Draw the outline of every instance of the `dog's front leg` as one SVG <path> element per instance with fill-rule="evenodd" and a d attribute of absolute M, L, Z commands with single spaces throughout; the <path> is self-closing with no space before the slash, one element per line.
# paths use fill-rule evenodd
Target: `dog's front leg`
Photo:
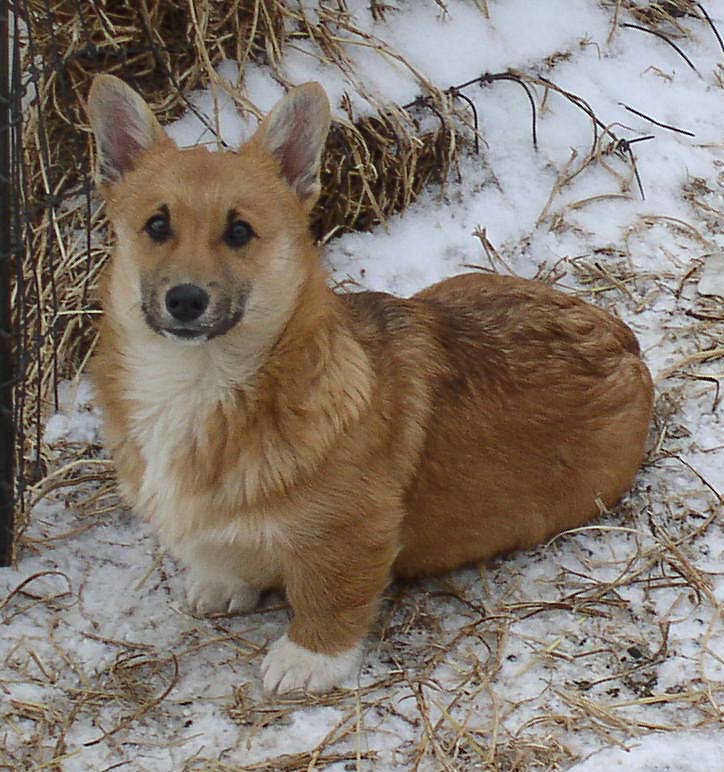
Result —
<path fill-rule="evenodd" d="M 182 560 L 188 568 L 186 583 L 187 601 L 192 612 L 199 615 L 207 615 L 220 612 L 241 613 L 253 610 L 257 604 L 261 590 L 273 587 L 277 583 L 271 562 L 264 560 L 265 556 L 263 549 L 244 549 L 240 543 L 228 543 L 208 538 L 189 540 L 178 551 Z"/>
<path fill-rule="evenodd" d="M 358 667 L 362 649 L 362 642 L 374 618 L 379 598 L 389 580 L 391 567 L 397 552 L 396 540 L 387 523 L 375 522 L 374 518 L 367 519 L 351 528 L 335 529 L 325 536 L 318 535 L 312 544 L 308 538 L 303 549 L 296 549 L 288 558 L 284 573 L 286 591 L 294 616 L 287 633 L 271 646 L 262 664 L 263 685 L 266 691 L 279 693 L 300 689 L 312 692 L 323 692 L 341 683 Z"/>

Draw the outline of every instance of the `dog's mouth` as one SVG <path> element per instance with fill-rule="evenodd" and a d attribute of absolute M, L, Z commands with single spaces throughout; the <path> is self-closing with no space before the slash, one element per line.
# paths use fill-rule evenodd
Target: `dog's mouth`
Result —
<path fill-rule="evenodd" d="M 166 337 L 172 340 L 187 341 L 194 341 L 203 342 L 209 338 L 209 333 L 203 329 L 183 328 L 170 328 L 166 327 L 157 329 L 162 334 Z M 152 328 L 156 329 L 153 325 Z"/>
<path fill-rule="evenodd" d="M 172 341 L 191 343 L 202 343 L 224 335 L 234 328 L 242 318 L 244 314 L 243 306 L 237 310 L 218 319 L 187 323 L 176 322 L 168 319 L 160 319 L 143 306 L 143 315 L 148 326 L 155 332 Z"/>
<path fill-rule="evenodd" d="M 146 313 L 146 320 L 150 327 L 167 338 L 173 340 L 188 342 L 203 342 L 224 335 L 237 325 L 243 316 L 244 309 L 242 308 L 237 311 L 218 320 L 210 323 L 160 325 Z"/>

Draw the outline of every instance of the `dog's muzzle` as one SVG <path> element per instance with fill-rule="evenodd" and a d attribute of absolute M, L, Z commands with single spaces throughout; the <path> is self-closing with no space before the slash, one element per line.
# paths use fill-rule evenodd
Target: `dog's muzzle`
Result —
<path fill-rule="evenodd" d="M 155 291 L 143 291 L 142 308 L 146 322 L 154 331 L 172 340 L 188 342 L 203 342 L 227 333 L 240 321 L 244 314 L 246 295 L 242 294 L 232 302 L 231 298 L 220 298 L 215 301 L 203 287 L 190 283 L 176 284 L 166 291 L 161 304 Z"/>

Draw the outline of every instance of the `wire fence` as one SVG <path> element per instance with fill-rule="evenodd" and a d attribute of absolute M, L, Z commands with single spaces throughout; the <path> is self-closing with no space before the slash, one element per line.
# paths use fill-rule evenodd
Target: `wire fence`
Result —
<path fill-rule="evenodd" d="M 12 560 L 12 541 L 17 528 L 24 524 L 29 490 L 47 473 L 42 443 L 43 418 L 58 405 L 58 378 L 69 370 L 60 364 L 59 341 L 69 325 L 62 298 L 58 294 L 57 280 L 64 263 L 65 239 L 60 226 L 70 195 L 81 196 L 90 207 L 90 181 L 87 173 L 83 140 L 75 130 L 62 139 L 49 131 L 47 105 L 40 99 L 50 80 L 62 83 L 63 69 L 58 50 L 53 56 L 36 48 L 35 37 L 37 17 L 30 3 L 3 3 L 6 80 L 9 85 L 2 124 L 7 185 L 3 191 L 4 234 L 3 247 L 5 282 L 2 286 L 4 308 L 8 310 L 4 357 L 3 420 L 9 422 L 3 433 L 4 456 L 3 563 Z M 74 164 L 57 163 L 54 141 L 75 149 L 66 156 L 76 159 Z M 48 26 L 53 22 L 46 14 Z"/>
<path fill-rule="evenodd" d="M 7 2 L 0 4 L 0 565 L 8 565 L 12 558 L 14 523 L 13 484 L 13 465 L 15 440 L 13 406 L 13 348 L 12 344 L 10 310 L 12 251 L 10 193 L 10 140 L 11 130 L 9 59 L 9 23 Z"/>

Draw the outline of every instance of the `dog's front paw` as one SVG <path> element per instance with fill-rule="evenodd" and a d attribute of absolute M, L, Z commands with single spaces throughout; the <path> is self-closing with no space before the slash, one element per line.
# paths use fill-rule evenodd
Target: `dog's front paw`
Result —
<path fill-rule="evenodd" d="M 245 582 L 238 580 L 232 583 L 197 575 L 192 572 L 188 579 L 186 588 L 187 600 L 190 609 L 195 615 L 204 616 L 216 613 L 240 613 L 253 610 L 257 605 L 260 593 Z"/>
<path fill-rule="evenodd" d="M 281 693 L 300 689 L 312 692 L 324 692 L 343 682 L 357 667 L 360 657 L 360 647 L 358 646 L 335 655 L 316 653 L 293 642 L 285 634 L 271 645 L 261 667 L 264 691 Z"/>

